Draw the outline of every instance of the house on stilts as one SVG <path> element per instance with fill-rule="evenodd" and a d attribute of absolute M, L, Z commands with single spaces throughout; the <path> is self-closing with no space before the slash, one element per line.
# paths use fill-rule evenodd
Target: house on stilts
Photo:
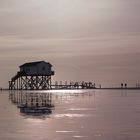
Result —
<path fill-rule="evenodd" d="M 22 64 L 24 65 L 19 66 L 20 70 L 15 76 L 11 78 L 11 81 L 9 81 L 9 90 L 16 90 L 14 89 L 21 90 L 42 90 L 51 89 L 51 76 L 55 75 L 54 74 L 54 71 L 52 70 L 52 66 L 49 62 L 41 61 L 36 61 L 38 62 L 33 62 Z"/>

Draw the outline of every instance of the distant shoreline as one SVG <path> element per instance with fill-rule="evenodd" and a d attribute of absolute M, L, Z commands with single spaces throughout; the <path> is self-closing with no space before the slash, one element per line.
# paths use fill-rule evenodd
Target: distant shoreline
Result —
<path fill-rule="evenodd" d="M 133 87 L 130 87 L 126 88 L 96 88 L 82 89 L 73 88 L 69 89 L 62 89 L 64 88 L 60 89 L 49 89 L 47 90 L 46 88 L 46 91 L 53 90 L 140 90 L 140 88 Z M 13 90 L 5 89 L 1 89 L 0 91 L 6 91 L 4 90 L 8 91 L 6 90 L 11 91 L 40 91 L 43 89 L 39 90 L 24 90 L 26 89 L 18 90 L 20 89 L 16 90 L 17 89 Z"/>

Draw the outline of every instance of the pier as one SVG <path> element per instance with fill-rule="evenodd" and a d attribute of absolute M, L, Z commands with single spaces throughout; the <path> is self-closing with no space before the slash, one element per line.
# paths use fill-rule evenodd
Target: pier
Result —
<path fill-rule="evenodd" d="M 54 75 L 54 71 L 52 70 L 52 66 L 50 63 L 43 61 L 38 61 L 36 62 L 31 62 L 23 64 L 24 65 L 19 66 L 20 70 L 21 71 L 18 71 L 16 75 L 11 78 L 11 81 L 9 81 L 9 90 L 43 90 L 60 89 L 95 89 L 95 83 L 82 81 L 82 82 L 62 82 L 63 81 L 58 82 L 56 81 L 53 85 L 52 82 L 52 78 L 50 78 Z"/>
<path fill-rule="evenodd" d="M 51 85 L 51 89 L 95 89 L 96 87 L 95 88 L 95 83 L 89 82 L 83 82 L 85 81 L 81 82 L 70 82 L 68 83 L 67 81 L 63 83 L 62 81 L 58 82 L 56 80 L 55 84 L 53 84 Z"/>

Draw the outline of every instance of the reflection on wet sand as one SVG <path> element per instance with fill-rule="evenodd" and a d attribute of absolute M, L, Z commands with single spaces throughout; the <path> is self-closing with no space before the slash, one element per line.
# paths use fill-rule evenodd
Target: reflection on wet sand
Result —
<path fill-rule="evenodd" d="M 18 140 L 28 140 L 32 139 L 36 140 L 40 139 L 45 140 L 74 140 L 78 139 L 83 140 L 111 140 L 115 139 L 120 140 L 132 139 L 139 140 L 140 138 L 139 130 L 140 126 L 140 101 L 140 92 L 135 90 L 99 90 L 67 91 L 61 90 L 59 91 L 19 91 L 11 92 L 9 96 L 8 91 L 6 95 L 6 92 L 0 95 L 0 113 L 1 111 L 0 120 L 0 139 L 5 140 L 9 139 Z M 42 111 L 42 108 L 47 108 L 47 111 Z M 37 111 L 40 107 L 41 111 Z M 10 97 L 9 101 L 7 97 Z"/>
<path fill-rule="evenodd" d="M 70 104 L 74 102 L 76 103 L 79 100 L 83 100 L 83 99 L 88 97 L 95 100 L 93 100 L 94 103 L 96 99 L 95 97 L 97 96 L 94 91 L 83 92 L 79 91 L 75 92 L 76 91 L 71 91 L 67 92 L 62 90 L 63 91 L 56 92 L 50 91 L 52 92 L 42 91 L 10 91 L 9 97 L 13 104 L 15 104 L 20 110 L 21 115 L 23 116 L 23 115 L 27 117 L 32 116 L 37 117 L 37 116 L 42 118 L 47 117 L 51 117 L 49 116 L 56 118 L 63 118 L 67 117 L 69 118 L 73 118 L 90 117 L 94 115 L 92 114 L 81 114 L 77 113 L 81 111 L 85 112 L 88 111 L 92 112 L 97 110 L 95 108 L 85 107 L 87 108 L 81 107 L 82 108 L 74 107 L 74 106 L 68 109 L 65 109 L 66 105 Z M 53 111 L 54 113 L 52 114 L 52 110 L 54 110 L 54 106 L 57 106 L 59 103 L 64 104 L 66 104 L 62 107 L 68 112 L 71 112 L 69 113 L 56 113 L 56 111 Z M 119 93 L 121 94 L 115 94 L 115 95 L 123 97 L 127 97 L 127 93 L 126 89 L 124 92 L 123 90 Z M 102 91 L 98 92 L 98 96 L 102 93 L 100 92 Z"/>
<path fill-rule="evenodd" d="M 52 94 L 50 93 L 42 93 L 26 92 L 11 92 L 9 96 L 10 100 L 11 98 L 12 103 L 16 104 L 19 109 L 20 107 L 20 113 L 26 114 L 27 115 L 38 116 L 43 114 L 47 114 L 48 115 L 52 113 L 52 108 L 53 110 L 54 106 L 52 102 Z"/>
<path fill-rule="evenodd" d="M 54 110 L 54 101 L 56 102 L 58 101 L 65 102 L 65 103 L 70 101 L 71 100 L 75 99 L 77 96 L 78 98 L 80 97 L 82 98 L 86 96 L 91 96 L 93 95 L 89 92 L 85 93 L 86 92 L 77 92 L 69 91 L 69 93 L 66 93 L 62 91 L 58 92 L 60 93 L 52 92 L 38 92 L 32 91 L 34 92 L 26 91 L 10 91 L 9 96 L 9 98 L 13 104 L 15 104 L 20 110 L 21 115 L 23 116 L 23 115 L 27 117 L 27 115 L 30 116 L 42 116 L 46 115 L 47 116 L 51 114 L 52 114 L 52 110 Z M 53 116 L 58 117 L 63 116 L 64 115 L 56 114 Z M 78 116 L 78 115 L 68 114 L 70 115 L 65 115 L 68 116 Z M 81 114 L 79 115 L 80 117 L 81 115 Z"/>

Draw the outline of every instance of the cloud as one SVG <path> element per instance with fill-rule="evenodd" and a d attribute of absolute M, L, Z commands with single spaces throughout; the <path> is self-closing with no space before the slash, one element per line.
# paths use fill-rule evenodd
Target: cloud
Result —
<path fill-rule="evenodd" d="M 0 31 L 1 29 L 0 35 L 16 35 L 25 38 L 62 38 L 67 37 L 65 38 L 78 37 L 89 37 L 87 36 L 95 37 L 101 35 L 112 35 L 121 33 L 140 32 L 139 23 L 140 25 L 140 18 L 137 14 L 140 12 L 139 7 L 139 2 L 136 0 L 132 1 L 108 0 L 104 2 L 101 0 L 62 0 L 56 1 L 52 0 L 52 1 L 48 0 L 44 1 L 45 0 L 36 1 L 38 0 L 27 0 L 29 1 L 14 0 L 11 2 L 6 0 L 4 1 L 0 1 L 1 5 L 0 16 L 1 21 L 0 26 Z"/>
<path fill-rule="evenodd" d="M 8 81 L 9 76 L 16 72 L 17 66 L 27 61 L 45 60 L 53 63 L 57 72 L 56 80 L 64 76 L 67 80 L 73 78 L 81 80 L 82 78 L 87 79 L 96 79 L 94 80 L 103 79 L 113 79 L 110 77 L 114 74 L 114 78 L 121 79 L 131 79 L 132 75 L 134 75 L 133 82 L 138 80 L 140 78 L 136 72 L 140 69 L 139 65 L 140 43 L 139 39 L 140 37 L 140 17 L 138 13 L 140 13 L 140 2 L 136 0 L 84 0 L 30 0 L 26 1 L 20 0 L 0 0 L 0 63 L 3 67 L 0 68 L 1 72 L 6 72 L 4 81 Z M 70 71 L 70 75 L 66 73 Z M 0 83 L 3 83 L 3 79 Z"/>

